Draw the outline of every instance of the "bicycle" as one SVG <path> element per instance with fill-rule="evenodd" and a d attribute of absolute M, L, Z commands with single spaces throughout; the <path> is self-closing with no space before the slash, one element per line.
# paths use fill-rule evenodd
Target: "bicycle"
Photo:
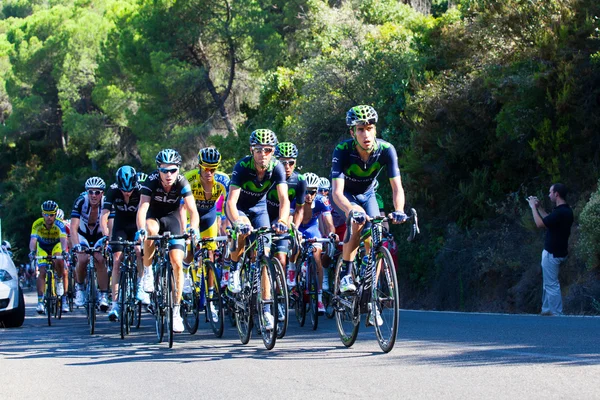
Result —
<path fill-rule="evenodd" d="M 255 235 L 255 239 L 248 238 L 246 247 L 240 259 L 240 278 L 242 290 L 238 293 L 231 293 L 228 289 L 224 293 L 224 302 L 235 315 L 236 326 L 242 344 L 247 344 L 251 336 L 255 315 L 257 315 L 258 329 L 266 349 L 270 350 L 275 346 L 277 335 L 277 329 L 266 329 L 266 322 L 263 317 L 263 311 L 266 306 L 270 306 L 272 312 L 277 312 L 277 295 L 275 291 L 275 274 L 272 262 L 265 254 L 265 243 L 269 239 L 265 236 L 275 231 L 270 228 L 263 227 L 250 232 Z M 237 241 L 237 232 L 233 230 L 228 230 L 233 249 L 235 252 Z M 269 293 L 263 293 L 263 288 L 270 287 Z M 249 254 L 255 250 L 253 262 Z"/>
<path fill-rule="evenodd" d="M 45 291 L 44 298 L 44 306 L 47 317 L 48 326 L 52 326 L 52 316 L 56 319 L 61 319 L 62 315 L 62 294 L 58 296 L 57 292 L 56 283 L 58 279 L 57 274 L 53 267 L 54 260 L 62 260 L 63 256 L 52 256 L 48 255 L 46 256 L 36 256 L 35 259 L 39 263 L 40 260 L 46 260 L 49 266 L 46 267 Z"/>
<path fill-rule="evenodd" d="M 285 269 L 279 260 L 274 255 L 271 259 L 274 271 L 274 278 L 276 286 L 277 302 L 277 339 L 280 339 L 284 337 L 287 331 L 289 318 L 290 298 L 290 292 L 287 285 Z M 291 253 L 293 254 L 298 248 L 298 241 L 299 235 L 297 230 L 293 223 L 287 234 L 272 236 L 272 242 L 274 243 L 279 240 L 289 240 L 291 244 Z"/>
<path fill-rule="evenodd" d="M 190 271 L 191 289 L 190 293 L 183 293 L 183 297 L 180 310 L 186 328 L 190 334 L 195 334 L 198 328 L 200 311 L 205 310 L 205 321 L 210 323 L 213 332 L 216 337 L 220 337 L 223 335 L 224 325 L 223 321 L 224 315 L 221 299 L 221 291 L 219 277 L 215 264 L 211 262 L 208 256 L 208 250 L 202 245 L 211 242 L 223 242 L 227 240 L 226 236 L 212 238 L 202 238 L 196 247 L 200 247 L 195 253 L 193 259 L 193 265 L 190 265 Z M 215 309 L 216 319 L 213 315 L 212 309 Z"/>
<path fill-rule="evenodd" d="M 154 271 L 154 290 L 151 295 L 152 311 L 155 318 L 155 325 L 157 337 L 159 343 L 163 342 L 166 327 L 169 348 L 173 347 L 173 310 L 174 302 L 173 295 L 175 284 L 172 265 L 170 259 L 168 245 L 170 240 L 185 239 L 191 238 L 189 234 L 177 235 L 172 235 L 168 231 L 160 235 L 147 236 L 145 240 L 155 240 L 157 248 L 154 255 L 152 267 Z"/>
<path fill-rule="evenodd" d="M 74 307 L 75 291 L 75 271 L 76 259 L 72 251 L 69 255 L 68 260 L 65 260 L 66 267 L 68 268 L 68 289 L 66 293 L 66 297 L 68 304 L 70 312 L 73 312 Z"/>
<path fill-rule="evenodd" d="M 141 314 L 142 306 L 140 301 L 136 299 L 138 273 L 135 246 L 140 243 L 120 239 L 116 241 L 110 241 L 108 245 L 116 245 L 123 246 L 123 255 L 119 266 L 120 271 L 118 298 L 112 301 L 119 301 L 120 314 L 120 335 L 122 340 L 130 333 L 132 325 L 139 329 L 141 321 Z"/>
<path fill-rule="evenodd" d="M 86 247 L 82 249 L 81 253 L 89 255 L 85 285 L 86 289 L 86 310 L 87 320 L 91 336 L 95 331 L 97 304 L 97 296 L 98 292 L 97 287 L 97 279 L 94 254 L 99 253 L 104 254 L 105 249 L 101 243 L 97 243 L 93 248 Z"/>
<path fill-rule="evenodd" d="M 384 230 L 382 223 L 388 221 L 387 217 L 375 216 L 370 218 L 372 226 L 364 237 L 371 236 L 372 240 L 370 251 L 365 256 L 365 263 L 355 262 L 352 273 L 355 278 L 356 291 L 341 293 L 340 289 L 341 271 L 343 262 L 341 256 L 338 260 L 335 271 L 334 290 L 332 301 L 335 309 L 336 324 L 342 342 L 346 347 L 350 347 L 355 343 L 358 333 L 361 314 L 367 314 L 366 326 L 374 325 L 379 346 L 386 353 L 392 350 L 395 343 L 397 333 L 399 316 L 399 294 L 395 267 L 391 256 L 387 248 L 383 247 Z M 408 219 L 412 221 L 411 232 L 409 236 L 411 242 L 419 231 L 416 211 L 412 209 Z M 350 219 L 354 216 L 349 214 L 347 227 L 351 229 Z M 361 249 L 364 253 L 364 242 Z"/>

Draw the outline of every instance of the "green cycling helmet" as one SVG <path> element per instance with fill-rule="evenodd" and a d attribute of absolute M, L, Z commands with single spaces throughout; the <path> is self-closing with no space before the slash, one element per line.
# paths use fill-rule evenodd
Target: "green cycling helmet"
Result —
<path fill-rule="evenodd" d="M 249 141 L 251 146 L 261 145 L 276 146 L 278 142 L 276 136 L 274 132 L 268 129 L 257 129 L 251 133 Z"/>
<path fill-rule="evenodd" d="M 359 105 L 354 107 L 353 107 L 347 112 L 346 117 L 346 123 L 348 127 L 352 127 L 358 125 L 363 125 L 376 124 L 378 120 L 378 115 L 374 108 L 370 106 L 366 105 Z"/>
<path fill-rule="evenodd" d="M 275 151 L 275 157 L 278 158 L 292 158 L 296 159 L 298 156 L 298 151 L 297 146 L 290 142 L 282 142 L 277 145 Z"/>

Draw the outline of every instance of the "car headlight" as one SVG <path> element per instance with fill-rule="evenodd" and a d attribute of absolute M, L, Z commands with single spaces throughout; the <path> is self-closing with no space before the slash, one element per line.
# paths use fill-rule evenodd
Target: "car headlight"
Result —
<path fill-rule="evenodd" d="M 12 280 L 13 278 L 8 271 L 4 270 L 0 270 L 0 282 L 6 282 Z"/>

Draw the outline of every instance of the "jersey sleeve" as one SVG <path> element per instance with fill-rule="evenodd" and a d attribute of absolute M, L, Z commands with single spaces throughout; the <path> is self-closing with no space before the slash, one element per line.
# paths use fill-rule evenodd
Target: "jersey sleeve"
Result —
<path fill-rule="evenodd" d="M 327 196 L 319 196 L 317 199 L 317 204 L 319 204 L 320 212 L 323 214 L 330 214 L 332 209 L 331 205 Z"/>
<path fill-rule="evenodd" d="M 182 174 L 180 182 L 181 186 L 181 191 L 180 191 L 182 198 L 193 196 L 193 194 L 190 183 L 188 181 Z"/>
<path fill-rule="evenodd" d="M 111 187 L 107 192 L 103 203 L 102 209 L 111 211 L 113 209 L 113 205 L 115 198 L 117 189 Z"/>
<path fill-rule="evenodd" d="M 151 197 L 155 189 L 157 183 L 159 179 L 158 171 L 154 171 L 156 172 L 151 173 L 142 184 L 140 190 L 141 195 L 143 195 Z"/>
<path fill-rule="evenodd" d="M 298 174 L 298 183 L 296 192 L 295 201 L 296 207 L 304 205 L 305 201 L 305 194 L 307 186 L 306 181 L 303 176 L 303 175 Z"/>
<path fill-rule="evenodd" d="M 388 147 L 384 150 L 385 158 L 383 161 L 387 166 L 387 170 L 388 178 L 390 179 L 395 177 L 400 176 L 400 172 L 398 162 L 398 158 L 396 150 L 394 146 L 388 143 Z"/>
<path fill-rule="evenodd" d="M 71 218 L 76 218 L 80 219 L 81 217 L 82 208 L 85 200 L 83 196 L 80 195 L 75 201 L 71 213 Z"/>
<path fill-rule="evenodd" d="M 31 234 L 30 237 L 34 238 L 39 239 L 38 233 L 39 219 L 32 224 Z"/>
<path fill-rule="evenodd" d="M 244 168 L 241 164 L 241 162 L 238 162 L 234 167 L 230 181 L 229 186 L 241 187 L 241 179 L 243 179 L 244 172 Z"/>
<path fill-rule="evenodd" d="M 65 238 L 67 237 L 67 233 L 65 225 L 62 221 L 58 220 L 55 221 L 55 226 L 57 226 L 58 227 L 60 232 L 59 235 L 60 238 Z"/>
<path fill-rule="evenodd" d="M 282 164 L 278 163 L 277 163 L 274 168 L 272 176 L 274 184 L 274 185 L 287 184 L 286 173 L 285 175 L 285 170 Z"/>
<path fill-rule="evenodd" d="M 336 146 L 333 153 L 332 160 L 331 179 L 345 179 L 345 176 L 343 172 L 343 162 L 346 152 L 348 146 L 348 142 L 342 142 Z"/>

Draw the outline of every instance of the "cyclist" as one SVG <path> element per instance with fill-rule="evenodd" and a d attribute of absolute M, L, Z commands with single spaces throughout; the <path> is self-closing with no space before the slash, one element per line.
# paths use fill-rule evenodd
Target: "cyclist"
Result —
<path fill-rule="evenodd" d="M 136 217 L 141 195 L 136 171 L 133 167 L 126 165 L 119 168 L 116 172 L 116 182 L 111 185 L 106 194 L 101 217 L 101 228 L 104 236 L 110 236 L 112 241 L 123 240 L 132 241 L 137 230 Z M 118 321 L 120 313 L 118 298 L 120 277 L 120 265 L 123 255 L 123 245 L 112 245 L 113 258 L 112 279 L 112 306 L 107 318 L 112 321 Z M 141 280 L 138 280 L 137 291 L 137 299 L 146 305 L 150 304 L 149 296 L 142 288 Z M 135 246 L 138 274 L 142 274 L 141 246 Z M 109 215 L 114 212 L 113 228 L 109 229 Z"/>
<path fill-rule="evenodd" d="M 143 183 L 141 189 L 141 199 L 137 214 L 136 221 L 138 230 L 134 240 L 143 239 L 147 234 L 151 236 L 168 231 L 174 235 L 182 234 L 184 221 L 181 221 L 179 210 L 182 198 L 185 207 L 190 215 L 190 223 L 192 227 L 189 231 L 195 239 L 199 239 L 199 217 L 190 184 L 184 176 L 178 172 L 183 159 L 178 152 L 172 149 L 162 149 L 155 158 L 157 168 Z M 183 286 L 183 271 L 184 239 L 172 239 L 169 243 L 169 255 L 175 279 L 173 310 L 173 331 L 180 334 L 184 329 L 183 322 L 180 312 L 180 303 Z M 147 239 L 144 243 L 143 272 L 143 289 L 147 292 L 154 292 L 154 276 L 151 265 L 155 250 L 154 242 Z"/>
<path fill-rule="evenodd" d="M 32 262 L 37 255 L 43 257 L 48 255 L 57 256 L 61 255 L 66 258 L 67 237 L 64 225 L 60 220 L 56 219 L 56 215 L 58 208 L 58 204 L 50 199 L 41 204 L 42 216 L 33 223 L 32 228 L 29 246 L 30 251 L 29 257 Z M 53 264 L 55 272 L 57 273 L 56 290 L 58 296 L 62 296 L 62 312 L 68 312 L 69 310 L 65 294 L 68 289 L 68 273 L 64 266 L 64 260 L 54 260 Z M 49 265 L 46 260 L 41 260 L 38 265 L 39 269 L 39 275 L 37 279 L 38 302 L 36 310 L 40 315 L 44 312 L 43 296 L 46 277 L 46 269 Z"/>
<path fill-rule="evenodd" d="M 298 149 L 293 143 L 287 142 L 278 143 L 275 149 L 275 156 L 284 167 L 288 189 L 288 199 L 290 203 L 290 212 L 294 225 L 298 227 L 302 220 L 304 200 L 304 193 L 306 189 L 306 180 L 295 170 L 298 153 Z M 278 187 L 273 187 L 268 193 L 266 198 L 269 217 L 272 224 L 276 223 L 279 216 L 279 206 Z M 285 272 L 289 249 L 289 240 L 283 239 L 274 243 L 275 247 L 275 256 L 280 262 Z M 289 267 L 287 283 L 289 287 L 295 286 L 295 264 L 290 261 Z"/>
<path fill-rule="evenodd" d="M 332 190 L 334 206 L 350 218 L 352 225 L 352 233 L 351 237 L 346 233 L 343 248 L 342 276 L 339 289 L 343 292 L 356 290 L 351 272 L 359 243 L 361 230 L 369 225 L 367 217 L 379 214 L 374 188 L 378 176 L 382 169 L 386 168 L 393 192 L 393 200 L 395 211 L 389 214 L 394 223 L 403 223 L 407 218 L 403 210 L 405 201 L 404 191 L 402 186 L 396 150 L 393 145 L 386 141 L 376 138 L 376 125 L 378 118 L 376 111 L 369 105 L 360 105 L 351 108 L 346 115 L 346 123 L 352 138 L 344 141 L 337 145 L 333 153 L 332 166 L 333 186 Z M 368 239 L 365 243 L 367 250 L 370 243 Z"/>
<path fill-rule="evenodd" d="M 218 227 L 218 218 L 216 206 L 217 201 L 221 198 L 226 197 L 229 184 L 229 178 L 225 173 L 217 172 L 221 159 L 221 155 L 217 149 L 213 148 L 202 148 L 198 154 L 198 162 L 199 168 L 186 172 L 184 175 L 190 184 L 200 219 L 200 238 L 216 238 L 219 232 Z M 183 289 L 184 294 L 191 293 L 192 289 L 188 271 L 189 266 L 193 259 L 194 251 L 189 247 L 187 256 L 184 260 L 185 279 Z M 207 248 L 210 261 L 214 262 L 214 252 L 217 248 L 217 242 L 209 242 L 204 245 Z M 213 290 L 213 275 L 209 275 L 209 291 Z M 217 311 L 211 302 L 211 311 L 215 316 L 215 320 L 218 320 Z M 182 220 L 186 220 L 185 215 L 181 215 Z M 225 273 L 221 278 L 225 279 Z M 211 297 L 213 293 L 208 293 Z"/>
<path fill-rule="evenodd" d="M 258 129 L 251 133 L 249 142 L 252 155 L 245 157 L 236 164 L 233 171 L 225 209 L 227 217 L 236 231 L 240 233 L 238 237 L 238 246 L 235 252 L 231 252 L 231 271 L 228 287 L 231 292 L 236 293 L 241 292 L 239 260 L 244 250 L 246 239 L 252 227 L 256 228 L 270 226 L 270 221 L 266 205 L 266 195 L 273 186 L 277 186 L 277 193 L 280 200 L 279 209 L 279 219 L 273 227 L 278 234 L 282 234 L 288 231 L 289 208 L 288 189 L 285 177 L 284 167 L 272 157 L 277 141 L 275 133 L 267 129 Z M 269 305 L 263 311 L 266 329 L 273 329 L 274 321 Z M 265 288 L 265 293 L 269 292 L 271 288 Z M 229 265 L 225 263 L 224 269 L 228 269 Z"/>
<path fill-rule="evenodd" d="M 100 245 L 103 238 L 103 233 L 100 227 L 101 212 L 104 199 L 105 181 L 99 177 L 91 177 L 85 181 L 85 191 L 75 200 L 71 216 L 71 248 L 77 254 L 76 277 L 76 297 L 74 302 L 76 306 L 83 306 L 86 300 L 84 283 L 87 273 L 86 266 L 89 260 L 89 255 L 82 252 L 86 248 Z M 105 313 L 108 309 L 108 273 L 103 255 L 95 252 L 94 257 L 100 291 L 99 303 L 100 309 Z"/>
<path fill-rule="evenodd" d="M 12 259 L 13 256 L 13 252 L 12 254 L 10 242 L 6 241 L 8 240 L 3 240 L 1 246 L 3 251 L 4 250 Z"/>
<path fill-rule="evenodd" d="M 305 239 L 314 238 L 321 238 L 322 236 L 319 227 L 319 220 L 321 216 L 324 223 L 324 231 L 331 237 L 337 240 L 337 237 L 331 216 L 331 207 L 327 198 L 322 196 L 317 196 L 320 178 L 315 173 L 305 173 L 304 177 L 306 181 L 304 212 L 302 223 L 299 227 L 299 230 Z M 324 280 L 323 265 L 321 257 L 322 251 L 322 243 L 313 243 L 314 257 L 317 266 L 318 284 L 318 311 L 324 314 L 325 308 L 322 299 L 322 290 L 328 290 L 328 280 Z"/>

